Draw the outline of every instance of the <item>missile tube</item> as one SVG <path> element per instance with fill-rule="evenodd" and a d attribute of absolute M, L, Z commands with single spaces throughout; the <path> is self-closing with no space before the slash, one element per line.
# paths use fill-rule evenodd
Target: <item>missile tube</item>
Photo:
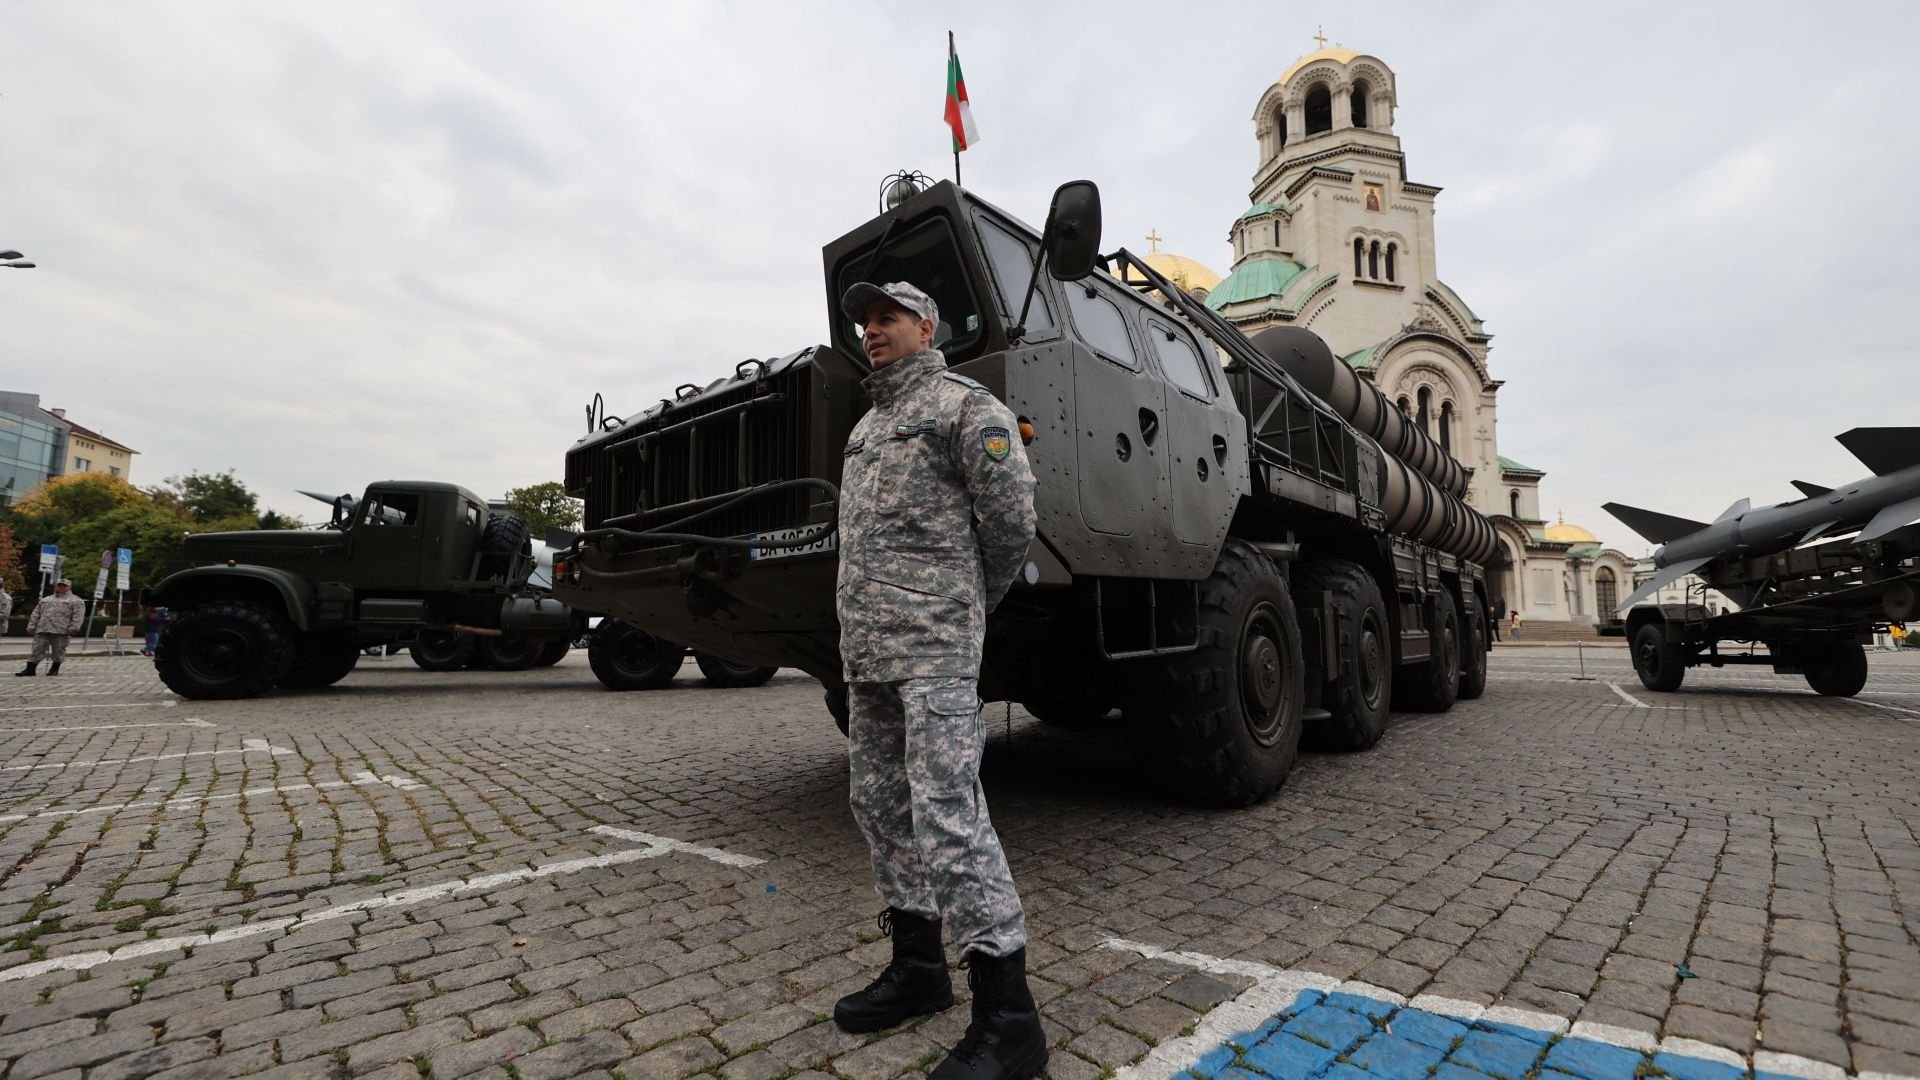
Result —
<path fill-rule="evenodd" d="M 1456 497 L 1465 497 L 1468 485 L 1467 470 L 1369 383 L 1338 358 L 1318 335 L 1301 327 L 1271 327 L 1255 335 L 1251 343 L 1362 432 L 1374 439 L 1387 453 L 1408 464 L 1442 490 Z"/>

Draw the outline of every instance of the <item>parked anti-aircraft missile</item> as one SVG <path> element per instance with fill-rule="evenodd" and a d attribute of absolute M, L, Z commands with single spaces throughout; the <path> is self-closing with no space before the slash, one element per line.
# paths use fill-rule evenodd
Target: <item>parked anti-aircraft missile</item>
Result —
<path fill-rule="evenodd" d="M 1794 480 L 1806 498 L 1756 509 L 1743 497 L 1709 524 L 1615 503 L 1606 503 L 1603 508 L 1649 541 L 1661 545 L 1652 555 L 1659 572 L 1619 605 L 1622 612 L 1687 575 L 1727 560 L 1767 555 L 1857 530 L 1856 543 L 1870 542 L 1920 520 L 1920 428 L 1855 428 L 1835 438 L 1873 472 L 1872 476 L 1833 489 Z"/>

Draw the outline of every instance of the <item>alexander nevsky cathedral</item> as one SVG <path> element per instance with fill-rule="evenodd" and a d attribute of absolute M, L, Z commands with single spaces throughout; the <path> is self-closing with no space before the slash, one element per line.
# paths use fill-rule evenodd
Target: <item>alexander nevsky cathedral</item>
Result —
<path fill-rule="evenodd" d="M 1393 123 L 1398 100 L 1394 72 L 1378 58 L 1349 49 L 1323 48 L 1296 61 L 1259 98 L 1252 117 L 1259 150 L 1249 205 L 1231 225 L 1232 269 L 1223 279 L 1199 262 L 1155 248 L 1145 261 L 1250 334 L 1273 324 L 1309 327 L 1474 473 L 1467 501 L 1494 520 L 1502 544 L 1489 569 L 1491 595 L 1519 612 L 1529 632 L 1606 622 L 1630 587 L 1633 561 L 1576 525 L 1546 521 L 1539 510 L 1542 471 L 1500 454 L 1497 439 L 1497 380 L 1489 367 L 1491 335 L 1467 302 L 1438 276 L 1433 219 L 1440 187 L 1411 180 Z"/>

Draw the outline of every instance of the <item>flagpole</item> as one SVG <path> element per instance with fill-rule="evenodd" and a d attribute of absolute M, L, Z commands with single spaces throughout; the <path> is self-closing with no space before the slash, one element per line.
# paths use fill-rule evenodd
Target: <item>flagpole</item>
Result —
<path fill-rule="evenodd" d="M 955 171 L 955 181 L 956 187 L 961 186 L 960 152 L 957 145 L 953 152 Z M 950 68 L 957 56 L 957 51 L 953 32 L 949 31 Z"/>

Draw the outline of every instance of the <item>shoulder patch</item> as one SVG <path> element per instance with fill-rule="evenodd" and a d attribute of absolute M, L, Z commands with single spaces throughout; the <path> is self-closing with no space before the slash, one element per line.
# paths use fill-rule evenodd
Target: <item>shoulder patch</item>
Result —
<path fill-rule="evenodd" d="M 966 376 L 950 372 L 943 373 L 943 378 L 962 385 L 974 390 L 988 390 L 983 384 Z"/>
<path fill-rule="evenodd" d="M 981 429 L 983 450 L 989 458 L 997 461 L 1006 458 L 1011 449 L 1011 436 L 1009 430 L 1003 427 L 994 426 Z"/>

